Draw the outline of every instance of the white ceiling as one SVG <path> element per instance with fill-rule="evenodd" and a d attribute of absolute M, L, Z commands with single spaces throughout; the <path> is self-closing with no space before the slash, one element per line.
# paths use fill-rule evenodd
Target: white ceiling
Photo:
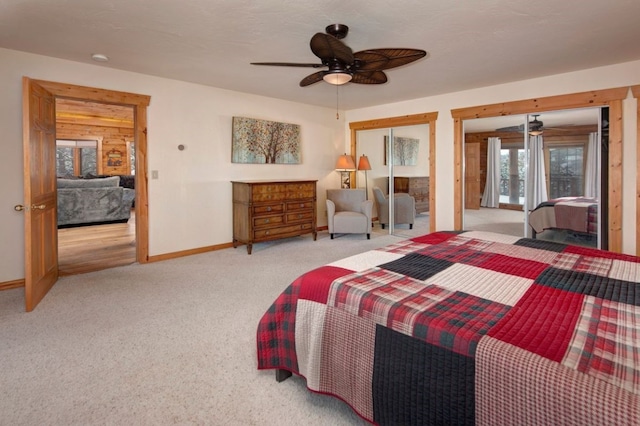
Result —
<path fill-rule="evenodd" d="M 352 0 L 346 1 L 284 0 L 23 0 L 0 2 L 0 47 L 93 64 L 90 54 L 101 53 L 111 58 L 104 66 L 325 107 L 336 108 L 336 87 L 320 82 L 305 88 L 299 87 L 299 80 L 317 70 L 310 68 L 271 67 L 252 66 L 250 62 L 268 61 L 289 62 L 320 62 L 309 49 L 309 38 L 330 24 L 341 23 L 350 26 L 349 35 L 343 41 L 355 51 L 372 48 L 404 47 L 428 50 L 428 58 L 386 72 L 390 81 L 382 85 L 348 84 L 339 88 L 339 109 L 351 109 L 417 98 L 640 59 L 640 24 L 640 0 L 455 0 Z"/>

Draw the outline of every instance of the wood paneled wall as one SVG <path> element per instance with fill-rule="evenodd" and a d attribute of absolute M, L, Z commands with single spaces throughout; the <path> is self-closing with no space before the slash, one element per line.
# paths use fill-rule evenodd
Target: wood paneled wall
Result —
<path fill-rule="evenodd" d="M 57 123 L 56 128 L 56 135 L 57 139 L 84 140 L 98 140 L 98 156 L 101 160 L 98 165 L 97 174 L 114 175 L 126 175 L 131 174 L 131 169 L 129 161 L 129 151 L 130 147 L 127 142 L 134 140 L 134 129 L 128 128 L 80 124 L 62 123 Z M 114 149 L 121 153 L 121 164 L 117 165 L 109 165 L 109 152 Z"/>

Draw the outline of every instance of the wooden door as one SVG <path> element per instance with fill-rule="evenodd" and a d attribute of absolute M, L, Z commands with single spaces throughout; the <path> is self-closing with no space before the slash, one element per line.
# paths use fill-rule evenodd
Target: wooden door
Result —
<path fill-rule="evenodd" d="M 465 209 L 473 209 L 478 210 L 480 207 L 481 194 L 480 185 L 480 143 L 465 143 Z"/>
<path fill-rule="evenodd" d="M 43 298 L 58 279 L 57 232 L 57 207 L 56 184 L 55 99 L 54 95 L 32 80 L 23 77 L 23 140 L 24 162 L 24 202 L 25 224 L 25 305 L 27 313 L 32 311 Z"/>

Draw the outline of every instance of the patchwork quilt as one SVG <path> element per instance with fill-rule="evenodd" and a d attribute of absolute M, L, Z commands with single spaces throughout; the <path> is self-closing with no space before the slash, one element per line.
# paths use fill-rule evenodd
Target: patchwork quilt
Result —
<path fill-rule="evenodd" d="M 543 424 L 590 425 L 640 425 L 640 258 L 593 249 L 477 231 L 432 233 L 341 260 L 303 274 L 280 295 L 259 322 L 257 334 L 258 369 L 284 369 L 304 377 L 310 390 L 339 397 L 365 419 L 374 424 L 538 425 Z"/>
<path fill-rule="evenodd" d="M 563 197 L 546 201 L 539 204 L 529 215 L 529 223 L 536 233 L 540 233 L 547 229 L 563 229 L 588 234 L 596 235 L 598 232 L 598 204 L 597 199 L 580 197 Z"/>

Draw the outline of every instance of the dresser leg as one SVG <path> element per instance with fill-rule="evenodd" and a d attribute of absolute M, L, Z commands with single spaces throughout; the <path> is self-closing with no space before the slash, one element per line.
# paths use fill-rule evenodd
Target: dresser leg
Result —
<path fill-rule="evenodd" d="M 313 240 L 316 241 L 317 239 L 317 232 L 313 232 Z"/>
<path fill-rule="evenodd" d="M 251 255 L 252 249 L 252 244 L 250 243 L 248 244 L 247 245 L 247 252 L 250 256 Z"/>

